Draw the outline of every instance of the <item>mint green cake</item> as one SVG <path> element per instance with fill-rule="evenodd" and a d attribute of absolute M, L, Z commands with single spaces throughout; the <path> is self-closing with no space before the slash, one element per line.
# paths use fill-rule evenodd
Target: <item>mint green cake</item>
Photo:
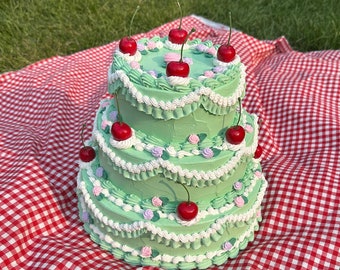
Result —
<path fill-rule="evenodd" d="M 134 55 L 124 54 L 117 49 L 108 72 L 108 90 L 112 98 L 102 100 L 95 119 L 92 138 L 87 143 L 95 152 L 95 158 L 89 161 L 80 161 L 80 171 L 77 179 L 80 217 L 92 240 L 113 254 L 115 258 L 123 260 L 132 265 L 152 266 L 168 269 L 205 269 L 210 266 L 224 264 L 229 258 L 233 258 L 252 241 L 261 220 L 261 204 L 267 184 L 261 170 L 258 143 L 258 117 L 242 109 L 241 100 L 245 94 L 245 67 L 237 55 L 233 61 L 227 63 L 219 61 L 216 57 L 218 45 L 196 39 L 186 42 L 183 52 L 183 61 L 190 65 L 189 77 L 166 76 L 166 62 L 179 60 L 181 46 L 170 42 L 166 37 L 141 38 L 137 43 L 139 48 Z M 226 137 L 227 129 L 237 125 L 242 127 L 245 133 L 244 139 L 239 143 L 230 143 Z M 113 129 L 118 126 L 119 132 L 126 127 L 129 132 L 122 137 L 115 137 Z M 191 212 L 189 203 L 197 209 Z M 180 212 L 182 206 L 185 213 Z"/>

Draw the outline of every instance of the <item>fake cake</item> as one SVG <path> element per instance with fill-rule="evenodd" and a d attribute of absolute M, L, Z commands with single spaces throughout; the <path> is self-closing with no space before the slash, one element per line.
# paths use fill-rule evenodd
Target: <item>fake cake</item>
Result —
<path fill-rule="evenodd" d="M 92 137 L 80 151 L 80 169 L 77 181 L 80 217 L 92 240 L 113 254 L 115 258 L 122 259 L 132 265 L 154 266 L 166 269 L 205 269 L 210 266 L 224 264 L 229 258 L 233 258 L 252 241 L 261 220 L 261 204 L 267 184 L 262 172 L 260 162 L 261 148 L 258 144 L 258 116 L 246 112 L 242 107 L 241 101 L 245 94 L 246 86 L 246 71 L 237 54 L 223 54 L 222 50 L 231 45 L 215 45 L 210 41 L 195 39 L 178 44 L 170 41 L 170 37 L 141 38 L 134 46 L 119 44 L 108 72 L 108 90 L 112 97 L 102 100 L 96 115 Z M 189 68 L 189 75 L 183 74 L 182 67 Z M 169 68 L 169 63 L 180 63 L 173 69 Z"/>

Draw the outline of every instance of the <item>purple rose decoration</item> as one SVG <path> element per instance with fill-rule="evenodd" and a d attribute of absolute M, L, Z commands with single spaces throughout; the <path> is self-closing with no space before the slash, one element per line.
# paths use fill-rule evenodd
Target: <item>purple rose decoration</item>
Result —
<path fill-rule="evenodd" d="M 111 121 L 116 121 L 117 119 L 118 112 L 116 111 L 112 111 L 111 113 L 110 111 L 109 117 Z"/>
<path fill-rule="evenodd" d="M 95 173 L 97 177 L 103 177 L 104 170 L 103 167 L 99 167 L 96 169 L 96 173 Z"/>
<path fill-rule="evenodd" d="M 228 241 L 223 244 L 223 248 L 225 251 L 229 251 L 232 247 L 232 244 Z"/>
<path fill-rule="evenodd" d="M 192 58 L 186 57 L 184 57 L 183 60 L 183 62 L 187 63 L 188 65 L 192 65 L 193 63 L 193 62 Z"/>
<path fill-rule="evenodd" d="M 224 72 L 225 68 L 221 66 L 217 66 L 213 68 L 213 71 L 216 73 L 220 73 Z"/>
<path fill-rule="evenodd" d="M 149 70 L 148 72 L 152 77 L 157 78 L 158 74 L 157 71 L 153 70 Z"/>
<path fill-rule="evenodd" d="M 85 222 L 89 222 L 89 216 L 88 212 L 84 211 L 82 214 L 82 221 Z"/>
<path fill-rule="evenodd" d="M 235 190 L 241 190 L 243 185 L 242 184 L 242 183 L 238 181 L 234 183 L 233 186 Z"/>
<path fill-rule="evenodd" d="M 203 157 L 208 159 L 213 157 L 214 155 L 214 154 L 213 150 L 209 148 L 204 148 L 206 149 L 203 149 L 202 153 Z"/>
<path fill-rule="evenodd" d="M 151 153 L 154 157 L 159 158 L 163 155 L 163 148 L 159 147 L 154 147 L 151 152 Z"/>
<path fill-rule="evenodd" d="M 145 219 L 150 220 L 152 219 L 154 215 L 152 210 L 150 209 L 148 209 L 144 211 L 143 216 Z"/>
<path fill-rule="evenodd" d="M 137 47 L 138 51 L 142 51 L 145 50 L 145 45 L 141 43 L 137 43 Z"/>
<path fill-rule="evenodd" d="M 201 52 L 205 52 L 208 48 L 207 46 L 202 44 L 198 44 L 196 47 L 197 50 Z"/>

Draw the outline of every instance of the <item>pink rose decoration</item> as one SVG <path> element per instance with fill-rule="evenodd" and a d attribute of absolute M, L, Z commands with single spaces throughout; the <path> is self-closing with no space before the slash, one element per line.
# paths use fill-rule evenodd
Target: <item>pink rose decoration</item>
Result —
<path fill-rule="evenodd" d="M 245 131 L 249 133 L 253 132 L 253 127 L 251 126 L 252 125 L 246 124 L 244 128 L 245 128 Z"/>
<path fill-rule="evenodd" d="M 261 217 L 261 210 L 258 210 L 256 214 L 257 217 Z"/>
<path fill-rule="evenodd" d="M 228 241 L 223 244 L 223 248 L 225 251 L 229 251 L 232 247 L 232 244 Z"/>
<path fill-rule="evenodd" d="M 203 149 L 202 153 L 203 157 L 207 158 L 208 159 L 213 157 L 214 155 L 213 151 L 211 150 L 213 149 L 208 148 L 204 148 L 206 149 Z"/>
<path fill-rule="evenodd" d="M 136 61 L 131 61 L 130 64 L 131 68 L 135 69 L 139 69 L 140 68 L 140 64 Z"/>
<path fill-rule="evenodd" d="M 158 197 L 153 197 L 152 200 L 152 205 L 158 207 L 162 206 L 162 202 L 163 203 L 161 199 Z"/>
<path fill-rule="evenodd" d="M 151 41 L 149 41 L 147 45 L 147 48 L 150 50 L 155 49 L 157 46 L 155 42 Z"/>
<path fill-rule="evenodd" d="M 103 189 L 99 186 L 94 186 L 93 189 L 93 193 L 95 196 L 99 196 L 102 190 Z"/>
<path fill-rule="evenodd" d="M 102 102 L 101 107 L 104 108 L 108 106 L 109 106 L 110 102 L 106 101 L 104 102 Z"/>
<path fill-rule="evenodd" d="M 214 73 L 213 71 L 205 71 L 204 74 L 204 76 L 209 78 L 213 78 L 215 74 Z"/>
<path fill-rule="evenodd" d="M 151 152 L 154 157 L 160 158 L 163 154 L 163 149 L 160 147 L 154 147 Z"/>
<path fill-rule="evenodd" d="M 147 246 L 144 246 L 141 251 L 141 256 L 145 258 L 150 257 L 151 257 L 152 253 L 152 251 L 151 247 Z"/>
<path fill-rule="evenodd" d="M 101 124 L 101 127 L 104 131 L 105 129 L 109 124 L 110 123 L 106 120 L 103 120 Z"/>
<path fill-rule="evenodd" d="M 144 211 L 143 216 L 145 219 L 150 220 L 152 219 L 154 215 L 152 210 L 150 209 L 148 209 Z"/>
<path fill-rule="evenodd" d="M 243 207 L 245 203 L 245 202 L 242 196 L 239 196 L 235 198 L 234 201 L 236 206 L 239 207 Z"/>
<path fill-rule="evenodd" d="M 192 144 L 198 144 L 200 140 L 199 136 L 195 134 L 191 134 L 188 139 L 189 143 Z"/>
<path fill-rule="evenodd" d="M 172 61 L 179 61 L 180 59 L 180 54 L 171 52 L 164 55 L 164 60 L 167 64 L 168 63 Z"/>
<path fill-rule="evenodd" d="M 206 52 L 212 55 L 215 55 L 216 54 L 216 50 L 215 47 L 210 47 Z"/>

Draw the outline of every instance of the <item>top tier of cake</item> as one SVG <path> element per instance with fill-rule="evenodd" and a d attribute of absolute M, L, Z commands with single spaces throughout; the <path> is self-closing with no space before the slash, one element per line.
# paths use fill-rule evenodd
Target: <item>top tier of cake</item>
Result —
<path fill-rule="evenodd" d="M 181 45 L 170 43 L 166 38 L 154 37 L 150 39 L 144 38 L 139 40 L 137 53 L 132 56 L 115 51 L 114 60 L 109 70 L 109 93 L 115 95 L 120 105 L 120 112 L 124 122 L 126 122 L 135 129 L 145 134 L 151 134 L 156 138 L 161 138 L 164 143 L 182 143 L 188 138 L 188 132 L 199 134 L 204 133 L 208 138 L 212 139 L 220 134 L 227 127 L 232 125 L 237 117 L 238 101 L 245 93 L 245 66 L 240 62 L 240 58 L 236 56 L 235 60 L 229 63 L 225 63 L 217 60 L 216 55 L 218 45 L 213 45 L 211 41 L 202 42 L 199 38 L 189 41 L 184 45 L 183 56 L 183 61 L 190 65 L 190 75 L 186 78 L 171 76 L 166 76 L 166 64 L 170 61 L 179 61 Z"/>

